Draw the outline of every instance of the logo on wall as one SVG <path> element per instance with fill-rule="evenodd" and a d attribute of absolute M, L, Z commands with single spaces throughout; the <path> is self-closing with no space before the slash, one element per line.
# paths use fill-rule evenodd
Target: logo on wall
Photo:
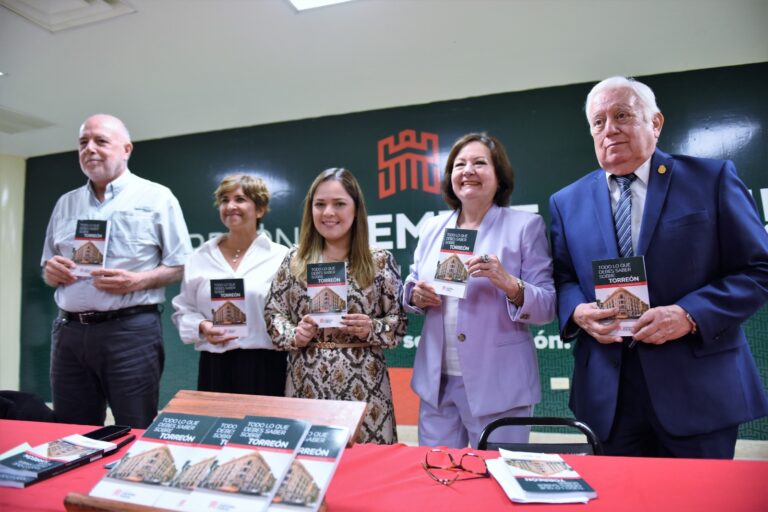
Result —
<path fill-rule="evenodd" d="M 423 132 L 418 133 L 414 130 L 407 129 L 378 141 L 378 199 L 386 198 L 406 189 L 413 189 L 435 194 L 440 194 L 439 146 L 438 135 L 433 133 Z"/>

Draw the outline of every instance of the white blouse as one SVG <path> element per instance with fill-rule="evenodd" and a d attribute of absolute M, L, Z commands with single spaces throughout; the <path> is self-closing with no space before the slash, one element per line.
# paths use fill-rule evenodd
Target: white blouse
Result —
<path fill-rule="evenodd" d="M 271 338 L 267 332 L 264 317 L 265 300 L 276 272 L 288 251 L 288 247 L 272 242 L 263 232 L 254 241 L 245 253 L 237 271 L 233 270 L 219 249 L 219 244 L 224 235 L 220 235 L 208 241 L 198 248 L 186 263 L 180 293 L 171 301 L 175 309 L 172 318 L 184 343 L 194 344 L 196 350 L 219 353 L 235 349 L 274 349 Z M 210 279 L 234 279 L 241 277 L 244 281 L 247 323 L 249 330 L 248 336 L 236 339 L 223 344 L 211 344 L 199 333 L 199 325 L 203 320 L 212 320 L 210 286 Z"/>

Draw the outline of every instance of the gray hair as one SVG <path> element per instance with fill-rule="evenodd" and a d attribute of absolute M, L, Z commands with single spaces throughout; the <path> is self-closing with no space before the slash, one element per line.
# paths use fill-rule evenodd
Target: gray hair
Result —
<path fill-rule="evenodd" d="M 660 113 L 654 94 L 650 87 L 630 77 L 616 76 L 605 79 L 593 87 L 587 96 L 585 107 L 585 111 L 589 123 L 589 108 L 595 96 L 604 90 L 613 89 L 628 89 L 632 90 L 638 99 L 645 119 L 650 120 L 655 114 Z"/>

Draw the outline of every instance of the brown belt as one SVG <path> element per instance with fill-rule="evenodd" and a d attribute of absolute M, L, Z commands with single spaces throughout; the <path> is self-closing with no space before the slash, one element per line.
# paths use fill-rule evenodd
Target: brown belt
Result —
<path fill-rule="evenodd" d="M 330 349 L 353 348 L 368 348 L 373 346 L 373 344 L 365 342 L 355 343 L 347 343 L 325 342 L 313 342 L 308 345 L 308 347 L 314 347 L 320 349 Z"/>

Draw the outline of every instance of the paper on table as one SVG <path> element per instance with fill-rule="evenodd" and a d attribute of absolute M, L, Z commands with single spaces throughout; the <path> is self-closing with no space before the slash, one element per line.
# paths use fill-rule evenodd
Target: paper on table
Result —
<path fill-rule="evenodd" d="M 17 454 L 25 451 L 31 449 L 31 445 L 27 441 L 17 446 L 8 450 L 0 455 L 0 461 L 6 458 Z"/>
<path fill-rule="evenodd" d="M 585 503 L 598 496 L 589 484 L 558 455 L 554 454 L 500 451 L 502 458 L 487 460 L 488 470 L 501 486 L 511 501 L 521 503 Z"/>

